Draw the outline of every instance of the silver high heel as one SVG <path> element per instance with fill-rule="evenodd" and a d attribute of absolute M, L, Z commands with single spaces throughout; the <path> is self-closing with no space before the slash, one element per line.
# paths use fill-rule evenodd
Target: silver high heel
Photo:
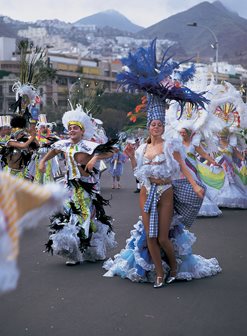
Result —
<path fill-rule="evenodd" d="M 165 278 L 163 275 L 163 277 L 161 276 L 157 276 L 155 282 L 153 286 L 155 288 L 160 288 L 164 286 L 164 282 Z"/>
<path fill-rule="evenodd" d="M 169 272 L 165 280 L 166 285 L 167 284 L 170 284 L 176 281 L 177 277 L 176 279 L 176 274 L 175 276 L 171 276 L 170 272 Z"/>

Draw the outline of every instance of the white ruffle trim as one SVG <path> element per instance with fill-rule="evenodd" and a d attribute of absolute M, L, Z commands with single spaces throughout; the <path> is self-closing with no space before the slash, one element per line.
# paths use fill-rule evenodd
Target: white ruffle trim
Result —
<path fill-rule="evenodd" d="M 222 211 L 218 208 L 217 204 L 215 204 L 209 201 L 207 203 L 207 198 L 205 202 L 205 197 L 204 200 L 197 216 L 198 217 L 204 217 L 202 216 L 209 217 L 217 217 L 222 215 Z"/>
<path fill-rule="evenodd" d="M 80 240 L 77 235 L 80 227 L 70 224 L 65 225 L 63 228 L 54 234 L 50 235 L 50 238 L 53 242 L 52 246 L 54 254 L 76 261 L 82 262 L 85 261 L 89 261 L 93 262 L 99 260 L 105 260 L 107 256 L 108 251 L 112 249 L 117 246 L 115 239 L 115 233 L 111 231 L 109 233 L 109 227 L 106 225 L 98 221 L 94 221 L 98 230 L 94 233 L 92 233 L 92 237 L 90 241 L 90 246 L 82 253 L 80 249 Z"/>
<path fill-rule="evenodd" d="M 83 254 L 83 260 L 85 261 L 89 261 L 93 262 L 99 260 L 105 260 L 107 256 L 108 251 L 116 247 L 117 243 L 115 239 L 115 234 L 113 231 L 107 232 L 109 231 L 109 227 L 107 225 L 103 224 L 98 221 L 94 221 L 97 227 L 97 231 L 96 232 L 92 234 L 92 237 L 90 241 L 90 245 Z"/>

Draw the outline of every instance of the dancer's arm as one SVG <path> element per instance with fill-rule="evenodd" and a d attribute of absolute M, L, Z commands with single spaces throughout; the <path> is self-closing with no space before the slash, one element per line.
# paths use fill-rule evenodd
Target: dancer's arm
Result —
<path fill-rule="evenodd" d="M 43 173 L 45 173 L 46 169 L 45 163 L 60 153 L 61 153 L 61 151 L 57 149 L 53 149 L 49 151 L 40 161 L 39 166 L 39 170 Z"/>
<path fill-rule="evenodd" d="M 202 157 L 212 164 L 216 166 L 220 166 L 208 153 L 203 150 L 201 146 L 195 146 L 196 152 Z"/>
<path fill-rule="evenodd" d="M 92 171 L 93 168 L 98 160 L 101 160 L 109 158 L 113 156 L 114 154 L 114 152 L 107 152 L 109 153 L 95 154 L 93 155 L 91 159 L 90 159 L 86 165 L 85 170 L 86 171 Z"/>
<path fill-rule="evenodd" d="M 124 153 L 129 157 L 133 171 L 136 168 L 137 164 L 135 157 L 135 149 L 132 144 L 127 144 L 124 150 Z"/>

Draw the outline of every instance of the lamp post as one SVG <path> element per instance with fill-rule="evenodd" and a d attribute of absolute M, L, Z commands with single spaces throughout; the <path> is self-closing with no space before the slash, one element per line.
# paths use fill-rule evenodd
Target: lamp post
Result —
<path fill-rule="evenodd" d="M 198 22 L 194 22 L 192 23 L 188 23 L 187 26 L 194 27 L 201 27 L 207 30 L 211 33 L 213 37 L 215 42 L 211 45 L 214 50 L 215 48 L 215 55 L 216 71 L 216 75 L 215 80 L 216 78 L 216 83 L 218 83 L 218 55 L 219 43 L 217 37 L 213 31 L 207 26 L 200 24 L 196 23 Z"/>

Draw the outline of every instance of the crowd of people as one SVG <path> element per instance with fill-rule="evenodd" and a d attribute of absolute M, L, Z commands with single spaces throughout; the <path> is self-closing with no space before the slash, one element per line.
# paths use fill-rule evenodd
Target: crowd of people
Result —
<path fill-rule="evenodd" d="M 24 181 L 23 196 L 28 189 L 32 199 L 32 192 L 40 194 L 47 191 L 47 185 L 56 186 L 44 201 L 53 204 L 46 250 L 65 259 L 66 265 L 73 266 L 88 261 L 104 260 L 105 277 L 117 275 L 135 282 L 151 282 L 156 289 L 176 281 L 196 279 L 213 276 L 222 271 L 216 258 L 207 259 L 192 252 L 195 235 L 189 231 L 197 216 L 222 216 L 221 207 L 247 208 L 247 193 L 246 140 L 244 131 L 247 124 L 243 110 L 244 104 L 231 86 L 211 83 L 208 96 L 194 91 L 187 86 L 195 70 L 193 66 L 186 73 L 177 71 L 177 64 L 164 58 L 161 63 L 156 61 L 156 51 L 155 39 L 148 48 L 139 50 L 124 60 L 125 66 L 116 80 L 130 90 L 144 91 L 147 97 L 146 107 L 148 139 L 107 139 L 101 122 L 85 111 L 81 105 L 72 106 L 61 118 L 67 139 L 62 139 L 54 130 L 55 124 L 47 121 L 47 116 L 41 113 L 35 121 L 26 109 L 35 95 L 33 87 L 29 98 L 29 88 L 20 86 L 16 96 L 23 102 L 12 116 L 0 116 L 0 183 L 4 185 L 4 176 L 10 176 L 13 184 L 17 181 Z M 107 169 L 112 178 L 112 190 L 124 187 L 121 179 L 126 161 L 130 160 L 136 182 L 136 191 L 139 195 L 140 217 L 126 242 L 126 246 L 112 259 L 105 260 L 117 244 L 111 217 L 107 215 L 105 208 L 110 202 L 101 195 L 100 180 L 102 171 Z M 0 192 L 0 240 L 9 252 L 0 248 L 0 264 L 5 266 L 0 269 L 0 291 L 6 291 L 6 281 L 9 277 L 8 263 L 12 245 L 10 225 L 4 206 L 6 199 Z M 21 204 L 23 209 L 22 224 L 30 211 L 38 210 L 43 203 L 38 201 L 34 206 L 30 201 L 30 209 Z M 224 113 L 222 106 L 226 106 L 231 95 L 236 99 L 229 102 L 237 108 Z M 21 202 L 16 195 L 15 203 Z M 13 218 L 14 225 L 19 222 Z"/>

